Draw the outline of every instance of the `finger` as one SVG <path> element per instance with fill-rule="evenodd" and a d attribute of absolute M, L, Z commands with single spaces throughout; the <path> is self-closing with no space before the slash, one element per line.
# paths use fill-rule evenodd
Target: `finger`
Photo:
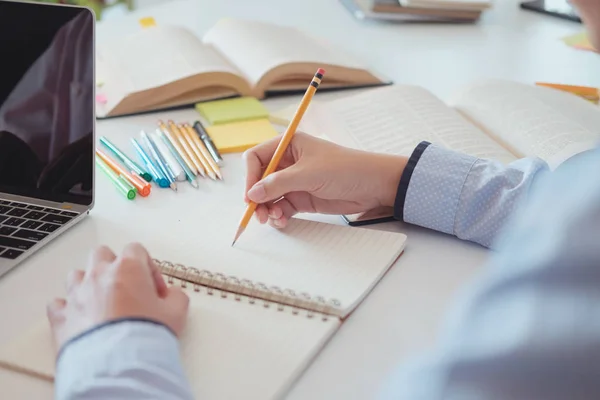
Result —
<path fill-rule="evenodd" d="M 162 298 L 166 297 L 168 291 L 168 287 L 162 274 L 156 262 L 152 259 L 150 259 L 149 262 L 151 266 L 153 279 L 157 290 L 158 295 Z"/>
<path fill-rule="evenodd" d="M 48 319 L 52 327 L 54 327 L 58 323 L 64 319 L 63 312 L 67 304 L 65 298 L 57 298 L 47 304 L 46 311 Z"/>
<path fill-rule="evenodd" d="M 70 271 L 68 275 L 67 274 L 66 287 L 66 292 L 71 293 L 73 289 L 78 286 L 83 280 L 85 276 L 85 272 L 82 270 L 77 269 Z"/>
<path fill-rule="evenodd" d="M 165 308 L 164 312 L 167 319 L 167 324 L 177 336 L 180 336 L 184 328 L 189 306 L 189 297 L 178 287 L 170 287 L 166 296 L 164 304 Z"/>
<path fill-rule="evenodd" d="M 129 243 L 123 250 L 113 265 L 113 272 L 117 274 L 122 274 L 137 280 L 139 284 L 146 283 L 150 283 L 154 284 L 152 265 L 150 262 L 151 258 L 147 250 L 139 243 Z"/>
<path fill-rule="evenodd" d="M 90 258 L 90 261 L 88 262 L 87 271 L 90 271 L 107 265 L 111 263 L 116 259 L 116 255 L 111 249 L 106 246 L 101 246 L 92 251 Z"/>
<path fill-rule="evenodd" d="M 259 223 L 264 224 L 268 221 L 269 217 L 268 214 L 268 210 L 266 206 L 264 205 L 258 205 L 255 211 L 255 213 L 256 217 L 259 222 Z"/>
<path fill-rule="evenodd" d="M 296 215 L 299 211 L 297 206 L 293 202 L 293 201 L 286 197 L 284 197 L 272 205 L 272 209 L 269 214 L 270 218 L 275 219 L 279 219 L 283 217 L 289 219 Z"/>
<path fill-rule="evenodd" d="M 298 191 L 307 191 L 309 182 L 301 167 L 296 164 L 288 168 L 276 172 L 270 175 L 258 182 L 248 191 L 247 195 L 249 199 L 259 204 L 277 200 L 288 193 Z"/>
<path fill-rule="evenodd" d="M 245 193 L 257 182 L 262 178 L 263 170 L 269 163 L 282 137 L 277 137 L 258 145 L 247 151 L 243 155 L 246 165 L 246 182 Z"/>

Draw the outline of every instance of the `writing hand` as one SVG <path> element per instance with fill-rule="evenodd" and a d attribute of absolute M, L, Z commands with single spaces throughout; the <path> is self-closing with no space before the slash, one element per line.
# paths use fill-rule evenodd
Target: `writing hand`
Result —
<path fill-rule="evenodd" d="M 128 317 L 146 318 L 163 324 L 170 328 L 176 335 L 180 335 L 184 327 L 187 314 L 189 298 L 180 289 L 167 286 L 161 274 L 146 250 L 140 244 L 129 244 L 118 257 L 108 247 L 101 247 L 93 252 L 86 270 L 73 270 L 67 278 L 67 298 L 57 299 L 48 305 L 47 313 L 52 329 L 57 350 L 70 339 L 85 331 L 105 322 Z"/>
<path fill-rule="evenodd" d="M 244 155 L 247 169 L 245 201 L 255 201 L 258 205 L 255 214 L 260 223 L 268 222 L 276 228 L 283 228 L 292 216 L 300 212 L 335 214 L 349 214 L 367 211 L 380 206 L 393 206 L 399 181 L 407 161 L 406 157 L 371 153 L 347 148 L 301 133 L 296 133 L 280 163 L 276 172 L 261 180 L 263 172 L 273 155 L 281 138 L 276 138 L 247 151 Z"/>

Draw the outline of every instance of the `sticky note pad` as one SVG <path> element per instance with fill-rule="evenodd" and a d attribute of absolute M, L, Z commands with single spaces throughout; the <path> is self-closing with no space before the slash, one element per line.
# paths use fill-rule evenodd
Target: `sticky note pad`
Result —
<path fill-rule="evenodd" d="M 269 114 L 268 110 L 254 97 L 241 97 L 236 98 L 199 103 L 195 105 L 197 110 L 210 124 L 219 124 L 256 119 L 268 118 Z"/>
<path fill-rule="evenodd" d="M 206 128 L 207 132 L 218 149 L 220 153 L 229 153 L 242 152 L 274 137 L 279 134 L 271 124 L 268 119 L 251 120 L 227 124 L 215 125 Z"/>
<path fill-rule="evenodd" d="M 147 28 L 156 26 L 156 22 L 154 18 L 152 17 L 144 17 L 139 20 L 140 25 L 144 28 Z"/>

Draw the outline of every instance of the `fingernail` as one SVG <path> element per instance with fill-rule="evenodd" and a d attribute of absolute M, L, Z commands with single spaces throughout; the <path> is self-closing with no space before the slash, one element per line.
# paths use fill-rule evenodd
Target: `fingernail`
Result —
<path fill-rule="evenodd" d="M 259 182 L 260 183 L 255 184 L 248 192 L 247 194 L 249 199 L 256 202 L 259 202 L 266 198 L 266 191 L 263 183 Z"/>
<path fill-rule="evenodd" d="M 283 226 L 282 221 L 279 219 L 274 219 L 273 222 L 274 226 L 278 228 L 282 228 Z"/>

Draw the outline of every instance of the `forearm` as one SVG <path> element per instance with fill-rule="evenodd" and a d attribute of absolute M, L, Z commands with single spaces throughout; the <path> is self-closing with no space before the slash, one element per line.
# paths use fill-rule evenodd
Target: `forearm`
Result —
<path fill-rule="evenodd" d="M 472 241 L 487 247 L 492 246 L 500 230 L 517 207 L 528 195 L 532 187 L 548 170 L 547 165 L 540 159 L 525 159 L 517 161 L 507 166 L 497 162 L 480 159 L 422 142 L 416 149 L 403 172 L 398 189 L 394 206 L 395 217 L 406 222 L 454 235 L 462 239 Z"/>
<path fill-rule="evenodd" d="M 384 398 L 438 400 L 451 398 L 470 399 L 555 400 L 600 398 L 600 325 L 596 323 L 600 301 L 600 251 L 598 245 L 600 234 L 600 182 L 590 171 L 600 171 L 600 151 L 596 151 L 563 170 L 553 173 L 552 182 L 536 189 L 529 203 L 513 218 L 507 235 L 501 235 L 500 251 L 492 257 L 490 265 L 476 281 L 466 289 L 452 310 L 440 342 L 429 357 L 393 376 L 384 392 Z"/>
<path fill-rule="evenodd" d="M 193 399 L 179 359 L 179 347 L 177 339 L 168 329 L 161 325 L 149 322 L 137 321 L 124 321 L 106 325 L 88 332 L 64 346 L 57 363 L 56 384 L 56 400 L 69 400 L 84 399 L 88 400 L 178 399 Z"/>

